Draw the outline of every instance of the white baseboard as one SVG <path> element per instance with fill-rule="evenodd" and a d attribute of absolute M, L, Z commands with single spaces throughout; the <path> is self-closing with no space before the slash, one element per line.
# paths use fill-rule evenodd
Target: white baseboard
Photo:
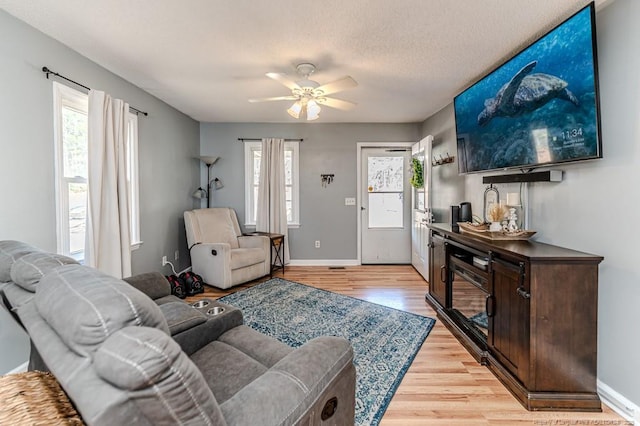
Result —
<path fill-rule="evenodd" d="M 609 386 L 597 379 L 597 390 L 601 400 L 609 406 L 613 410 L 628 421 L 635 425 L 640 425 L 640 407 L 627 399 Z"/>
<path fill-rule="evenodd" d="M 361 263 L 356 259 L 339 259 L 335 260 L 327 259 L 291 259 L 287 266 L 357 266 Z"/>
<path fill-rule="evenodd" d="M 26 372 L 28 368 L 28 361 L 27 361 L 5 374 L 13 374 L 17 373 Z"/>

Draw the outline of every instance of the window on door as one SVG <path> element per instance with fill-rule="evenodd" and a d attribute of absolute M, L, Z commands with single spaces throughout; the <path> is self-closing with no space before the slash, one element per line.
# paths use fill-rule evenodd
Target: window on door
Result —
<path fill-rule="evenodd" d="M 261 142 L 245 142 L 245 225 L 250 226 L 255 226 L 257 214 L 257 203 L 258 191 L 260 180 L 260 169 L 262 157 Z M 299 142 L 295 141 L 286 141 L 285 146 L 285 179 L 287 222 L 289 227 L 295 227 L 299 226 Z"/>
<path fill-rule="evenodd" d="M 395 156 L 369 156 L 368 161 L 368 222 L 369 228 L 402 228 L 404 215 L 403 205 L 404 201 L 404 161 L 403 157 Z"/>
<path fill-rule="evenodd" d="M 86 229 L 88 170 L 88 95 L 58 83 L 53 82 L 54 100 L 55 179 L 56 193 L 56 212 L 58 252 L 74 258 L 80 261 L 84 260 L 84 249 Z M 131 225 L 131 233 L 132 249 L 139 247 L 142 242 L 140 238 L 138 168 L 138 130 L 137 115 L 130 113 L 128 117 L 128 135 L 126 144 L 129 168 L 127 178 L 130 187 Z"/>

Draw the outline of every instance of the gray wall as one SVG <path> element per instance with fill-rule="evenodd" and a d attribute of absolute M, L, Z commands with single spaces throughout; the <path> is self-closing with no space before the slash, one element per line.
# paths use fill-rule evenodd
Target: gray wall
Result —
<path fill-rule="evenodd" d="M 244 146 L 236 138 L 258 138 L 265 137 L 304 138 L 300 145 L 300 229 L 290 229 L 289 245 L 292 260 L 310 259 L 325 260 L 352 260 L 357 258 L 357 212 L 355 206 L 344 206 L 344 197 L 356 197 L 356 143 L 361 142 L 405 142 L 418 140 L 419 124 L 312 124 L 201 123 L 201 155 L 215 155 L 221 157 L 212 169 L 212 177 L 218 177 L 224 182 L 225 188 L 214 192 L 213 206 L 228 206 L 236 209 L 240 222 L 244 224 Z M 324 173 L 335 173 L 335 181 L 326 187 L 322 187 L 319 175 Z M 206 168 L 202 166 L 202 184 L 206 183 Z M 321 248 L 314 249 L 314 240 L 321 240 Z"/>
<path fill-rule="evenodd" d="M 450 218 L 450 206 L 459 204 L 463 201 L 467 201 L 464 197 L 464 190 L 465 178 L 458 175 L 457 162 L 431 167 L 431 206 L 435 222 L 448 222 Z M 446 157 L 446 155 L 456 156 L 456 138 L 455 125 L 452 125 L 453 105 L 450 104 L 426 120 L 422 125 L 421 133 L 423 137 L 431 134 L 434 138 L 432 146 L 432 158 Z"/>
<path fill-rule="evenodd" d="M 21 327 L 17 326 L 14 319 L 7 309 L 0 302 L 0 347 L 2 348 L 0 354 L 0 376 L 20 367 L 26 362 L 29 352 L 29 341 L 28 337 Z"/>
<path fill-rule="evenodd" d="M 0 238 L 21 240 L 50 251 L 56 251 L 52 82 L 44 77 L 41 68 L 45 65 L 90 87 L 106 91 L 115 97 L 124 99 L 132 105 L 149 113 L 148 117 L 139 116 L 139 129 L 141 233 L 144 244 L 132 254 L 134 273 L 156 270 L 169 273 L 160 263 L 163 254 L 173 259 L 174 250 L 181 250 L 181 259 L 177 267 L 187 267 L 189 262 L 181 213 L 194 205 L 191 193 L 199 184 L 198 162 L 193 159 L 199 152 L 199 124 L 195 121 L 40 32 L 0 10 L 0 133 Z M 4 359 L 4 349 L 0 354 L 0 374 L 16 367 Z M 0 319 L 3 330 L 6 324 L 4 315 Z M 6 347 L 3 339 L 0 347 Z"/>
<path fill-rule="evenodd" d="M 636 22 L 640 12 L 640 3 L 636 0 L 617 0 L 597 13 L 597 19 L 603 149 L 604 159 L 573 165 L 564 165 L 557 168 L 565 171 L 563 183 L 530 183 L 530 228 L 537 231 L 536 240 L 605 256 L 599 272 L 598 379 L 634 403 L 640 405 L 640 341 L 636 330 L 638 303 L 640 299 L 640 273 L 637 250 L 633 248 L 640 239 L 640 228 L 637 224 L 640 210 L 640 199 L 638 187 L 640 180 L 640 78 L 640 27 Z M 481 212 L 483 192 L 485 188 L 480 175 L 467 176 L 462 189 L 456 178 L 449 179 L 434 172 L 434 193 L 443 192 L 447 195 L 435 195 L 439 209 L 462 199 L 472 200 L 474 211 Z M 455 148 L 455 127 L 452 105 L 423 122 L 422 134 L 445 135 L 443 145 L 450 150 Z M 498 185 L 501 195 L 518 189 L 512 185 Z"/>

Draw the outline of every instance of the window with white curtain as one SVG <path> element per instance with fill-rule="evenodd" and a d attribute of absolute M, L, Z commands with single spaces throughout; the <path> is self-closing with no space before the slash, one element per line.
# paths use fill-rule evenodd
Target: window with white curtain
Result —
<path fill-rule="evenodd" d="M 245 226 L 256 226 L 257 204 L 258 191 L 260 180 L 260 168 L 262 156 L 262 151 L 261 142 L 244 142 L 245 150 Z M 285 179 L 287 222 L 289 227 L 299 227 L 299 141 L 285 141 Z"/>
<path fill-rule="evenodd" d="M 57 238 L 58 252 L 74 258 L 80 261 L 84 260 L 84 248 L 86 228 L 88 160 L 88 95 L 54 81 L 53 85 L 54 101 L 55 179 Z M 140 236 L 139 211 L 138 160 L 138 128 L 137 115 L 129 112 L 127 147 L 128 164 L 127 179 L 130 187 L 131 225 L 131 233 L 132 249 L 139 247 L 142 242 Z"/>
<path fill-rule="evenodd" d="M 134 113 L 129 112 L 127 118 L 128 124 L 126 145 L 128 165 L 127 174 L 127 181 L 129 186 L 130 224 L 130 239 L 132 249 L 136 249 L 142 244 L 140 228 L 139 188 L 138 153 L 138 115 Z"/>

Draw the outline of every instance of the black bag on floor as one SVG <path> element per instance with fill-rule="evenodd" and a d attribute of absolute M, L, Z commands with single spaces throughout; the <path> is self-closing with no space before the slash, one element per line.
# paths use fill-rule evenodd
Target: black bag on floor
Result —
<path fill-rule="evenodd" d="M 171 286 L 171 294 L 182 299 L 184 299 L 187 295 L 186 287 L 185 286 L 184 281 L 175 275 L 170 275 L 166 277 L 169 282 Z"/>
<path fill-rule="evenodd" d="M 186 291 L 186 295 L 190 296 L 204 292 L 203 280 L 201 276 L 190 271 L 186 272 L 183 272 L 179 277 L 184 284 Z"/>

